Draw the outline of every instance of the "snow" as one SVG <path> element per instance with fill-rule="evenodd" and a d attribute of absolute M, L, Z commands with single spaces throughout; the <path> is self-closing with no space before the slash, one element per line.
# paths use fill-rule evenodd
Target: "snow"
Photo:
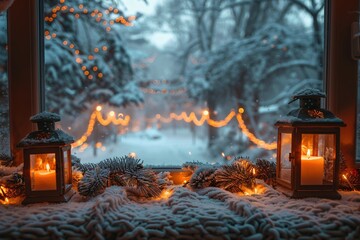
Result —
<path fill-rule="evenodd" d="M 82 163 L 95 163 L 108 158 L 123 156 L 131 153 L 135 153 L 137 158 L 144 160 L 144 165 L 161 166 L 175 165 L 179 166 L 186 162 L 193 161 L 208 162 L 212 158 L 208 152 L 207 147 L 207 142 L 198 134 L 195 143 L 193 143 L 190 130 L 185 128 L 181 128 L 176 130 L 175 134 L 172 129 L 168 129 L 159 131 L 153 128 L 150 128 L 141 132 L 132 133 L 119 137 L 117 143 L 107 143 L 106 148 L 98 149 L 97 156 L 93 156 L 93 147 L 88 147 L 84 152 L 80 152 L 80 149 L 73 149 L 72 151 L 74 155 L 80 158 Z"/>
<path fill-rule="evenodd" d="M 109 187 L 103 194 L 86 201 L 77 194 L 68 203 L 54 204 L 41 203 L 26 206 L 18 205 L 0 205 L 1 218 L 0 227 L 0 238 L 25 239 L 120 239 L 301 239 L 360 239 L 360 192 L 341 192 L 343 200 L 332 200 L 311 198 L 298 200 L 290 199 L 268 186 L 263 185 L 258 189 L 264 192 L 260 194 L 245 196 L 241 194 L 233 194 L 219 188 L 206 188 L 195 192 L 187 188 L 176 186 L 161 198 L 148 200 L 136 201 L 130 199 L 123 188 L 116 186 Z"/>

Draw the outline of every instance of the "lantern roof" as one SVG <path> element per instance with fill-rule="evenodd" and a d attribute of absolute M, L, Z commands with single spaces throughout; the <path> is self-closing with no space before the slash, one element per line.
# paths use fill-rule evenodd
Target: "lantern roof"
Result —
<path fill-rule="evenodd" d="M 69 144 L 74 142 L 73 137 L 64 132 L 60 129 L 55 129 L 55 122 L 62 120 L 58 114 L 47 112 L 43 112 L 30 117 L 30 121 L 37 123 L 38 130 L 30 133 L 17 144 L 17 147 L 39 146 L 48 145 L 64 145 Z"/>
<path fill-rule="evenodd" d="M 299 108 L 291 110 L 285 117 L 283 117 L 274 124 L 277 126 L 281 125 L 302 126 L 310 126 L 314 125 L 319 126 L 345 126 L 345 123 L 341 119 L 337 117 L 331 112 L 327 110 L 320 107 L 321 103 L 321 98 L 326 98 L 326 94 L 317 89 L 309 88 L 311 89 L 306 89 L 299 92 L 293 96 L 289 104 L 299 99 L 300 100 L 300 104 Z"/>
<path fill-rule="evenodd" d="M 30 118 L 30 121 L 35 123 L 40 122 L 59 122 L 61 119 L 60 115 L 58 115 L 58 114 L 45 111 L 44 111 L 40 113 L 35 115 Z"/>
<path fill-rule="evenodd" d="M 312 88 L 307 88 L 309 89 L 302 90 L 297 93 L 293 96 L 292 95 L 292 99 L 289 103 L 289 104 L 299 99 L 310 98 L 320 99 L 321 98 L 326 98 L 326 94 L 318 89 Z"/>

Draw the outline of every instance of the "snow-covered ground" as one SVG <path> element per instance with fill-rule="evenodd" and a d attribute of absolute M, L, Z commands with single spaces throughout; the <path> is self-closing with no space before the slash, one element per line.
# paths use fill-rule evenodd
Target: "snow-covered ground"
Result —
<path fill-rule="evenodd" d="M 233 194 L 218 188 L 206 188 L 196 192 L 184 187 L 176 187 L 160 199 L 155 199 L 139 202 L 129 199 L 124 188 L 113 186 L 106 189 L 104 193 L 85 202 L 77 193 L 68 203 L 56 204 L 35 204 L 26 206 L 18 205 L 0 205 L 0 239 L 247 239 L 251 240 L 272 239 L 342 239 L 353 240 L 360 239 L 360 192 L 341 192 L 343 200 L 332 200 L 311 198 L 298 200 L 290 199 L 268 186 L 258 187 L 262 194 L 247 196 L 240 194 Z"/>
<path fill-rule="evenodd" d="M 163 130 L 149 129 L 143 132 L 131 133 L 118 137 L 118 143 L 105 144 L 105 149 L 98 148 L 97 156 L 93 156 L 93 148 L 89 147 L 82 152 L 77 149 L 73 149 L 73 154 L 80 158 L 82 163 L 96 163 L 108 158 L 123 156 L 132 153 L 136 153 L 136 157 L 141 159 L 144 161 L 144 165 L 174 165 L 181 166 L 182 163 L 192 161 L 211 162 L 210 156 L 207 150 L 207 140 L 198 135 L 194 142 L 190 130 L 186 128 L 180 128 L 175 132 L 171 129 Z M 219 160 L 221 157 L 221 153 L 219 153 Z"/>

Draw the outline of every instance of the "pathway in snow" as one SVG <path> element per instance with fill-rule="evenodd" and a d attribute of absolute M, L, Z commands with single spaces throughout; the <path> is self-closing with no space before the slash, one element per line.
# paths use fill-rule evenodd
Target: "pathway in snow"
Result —
<path fill-rule="evenodd" d="M 194 144 L 190 130 L 184 128 L 182 129 L 177 129 L 176 134 L 170 129 L 162 131 L 151 129 L 142 132 L 132 133 L 119 137 L 118 143 L 109 144 L 105 145 L 106 149 L 102 150 L 98 148 L 97 156 L 94 156 L 92 147 L 87 148 L 84 152 L 79 152 L 79 149 L 74 149 L 73 153 L 80 158 L 83 163 L 95 163 L 108 158 L 127 155 L 132 152 L 136 153 L 137 158 L 143 159 L 144 165 L 180 165 L 185 162 L 191 161 L 210 162 L 211 158 L 207 150 L 207 141 L 203 138 L 197 137 Z"/>

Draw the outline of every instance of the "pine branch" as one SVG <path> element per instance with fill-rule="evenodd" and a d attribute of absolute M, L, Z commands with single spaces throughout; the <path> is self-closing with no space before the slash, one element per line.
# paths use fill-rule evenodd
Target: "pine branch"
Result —
<path fill-rule="evenodd" d="M 253 172 L 254 167 L 249 161 L 241 159 L 235 161 L 230 165 L 225 165 L 221 168 L 216 171 L 215 174 L 216 185 L 221 188 L 231 192 L 243 192 L 243 187 L 252 188 L 255 184 L 255 178 Z"/>
<path fill-rule="evenodd" d="M 84 176 L 81 180 L 78 185 L 78 190 L 80 194 L 84 196 L 91 197 L 95 196 L 103 192 L 107 186 L 109 177 L 109 170 L 107 169 L 103 169 L 97 168 L 95 169 L 86 171 Z"/>
<path fill-rule="evenodd" d="M 127 171 L 124 175 L 124 180 L 126 184 L 127 188 L 126 188 L 129 192 L 134 194 L 138 197 L 156 197 L 160 195 L 161 194 L 161 190 L 159 185 L 157 181 L 157 175 L 152 171 L 148 169 L 140 169 L 136 171 Z"/>
<path fill-rule="evenodd" d="M 121 157 L 117 157 L 109 159 L 106 159 L 100 162 L 98 165 L 101 169 L 109 169 L 111 173 L 123 174 L 129 171 L 136 171 L 143 168 L 143 163 L 140 159 L 136 159 L 132 157 L 129 157 L 125 155 L 126 156 Z"/>
<path fill-rule="evenodd" d="M 203 168 L 198 168 L 192 176 L 190 180 L 190 186 L 194 189 L 199 189 L 207 187 L 215 186 L 215 176 L 214 174 L 216 170 L 215 168 L 209 168 L 201 167 Z"/>
<path fill-rule="evenodd" d="M 256 164 L 256 178 L 261 179 L 265 182 L 268 183 L 275 181 L 276 177 L 276 164 L 267 160 L 263 159 L 257 159 Z"/>
<path fill-rule="evenodd" d="M 98 165 L 93 163 L 83 163 L 85 164 L 80 163 L 77 165 L 76 166 L 79 170 L 85 174 L 88 170 L 89 171 L 96 169 Z"/>

